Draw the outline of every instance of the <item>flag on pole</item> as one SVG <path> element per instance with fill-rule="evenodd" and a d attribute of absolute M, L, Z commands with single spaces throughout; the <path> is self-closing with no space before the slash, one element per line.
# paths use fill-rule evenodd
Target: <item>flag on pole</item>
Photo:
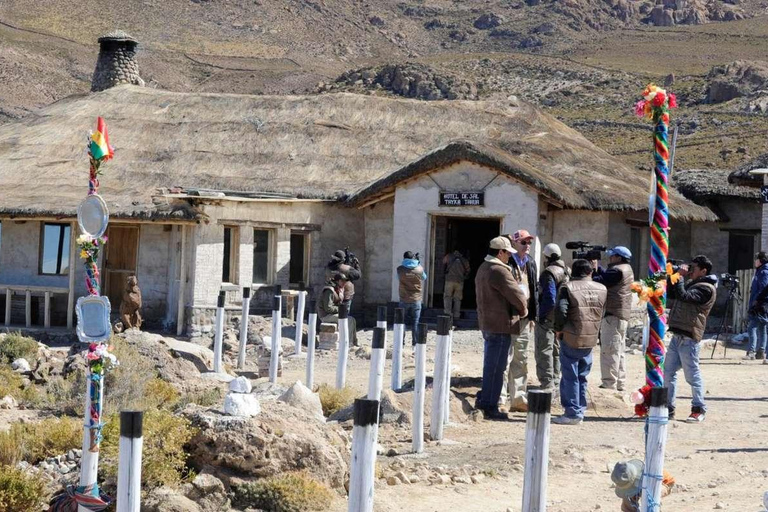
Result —
<path fill-rule="evenodd" d="M 106 123 L 101 117 L 98 117 L 97 122 L 97 130 L 92 134 L 89 149 L 90 153 L 94 159 L 98 161 L 111 159 L 114 154 L 113 148 L 109 145 L 109 141 Z"/>

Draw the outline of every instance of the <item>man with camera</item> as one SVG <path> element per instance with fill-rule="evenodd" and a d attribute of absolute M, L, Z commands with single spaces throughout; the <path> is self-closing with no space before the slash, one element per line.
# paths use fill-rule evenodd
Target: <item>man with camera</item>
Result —
<path fill-rule="evenodd" d="M 552 389 L 559 385 L 560 377 L 559 342 L 555 335 L 554 324 L 555 303 L 560 289 L 570 278 L 570 270 L 561 258 L 561 250 L 557 244 L 552 243 L 546 245 L 543 250 L 543 255 L 546 259 L 545 267 L 539 278 L 539 302 L 538 321 L 535 326 L 535 348 L 536 370 L 540 384 L 543 389 Z"/>
<path fill-rule="evenodd" d="M 763 251 L 756 254 L 754 263 L 756 271 L 751 284 L 748 307 L 749 317 L 749 346 L 747 352 L 746 359 L 754 359 L 763 360 L 764 364 L 768 364 L 765 359 L 766 345 L 768 341 L 768 302 L 765 297 L 768 293 L 768 254 Z"/>
<path fill-rule="evenodd" d="M 625 246 L 616 246 L 606 252 L 609 259 L 608 268 L 604 270 L 598 266 L 597 260 L 591 261 L 595 271 L 592 277 L 593 281 L 603 284 L 607 289 L 608 293 L 606 303 L 605 315 L 601 323 L 600 334 L 601 349 L 600 355 L 602 383 L 599 388 L 624 391 L 626 384 L 625 342 L 628 323 L 631 315 L 632 297 L 631 286 L 634 280 L 633 270 L 630 264 L 631 252 Z"/>
<path fill-rule="evenodd" d="M 355 292 L 355 287 L 354 282 L 361 278 L 360 263 L 354 254 L 349 251 L 349 247 L 343 250 L 337 250 L 332 256 L 326 270 L 326 279 L 330 278 L 336 273 L 343 273 L 347 278 L 343 292 L 342 302 L 349 311 L 351 311 L 351 305 Z"/>
<path fill-rule="evenodd" d="M 422 309 L 423 283 L 426 279 L 427 275 L 419 260 L 419 254 L 410 251 L 406 251 L 403 256 L 403 260 L 401 264 L 397 269 L 397 273 L 399 282 L 399 307 L 405 310 L 406 322 L 412 321 L 412 344 L 415 345 L 417 338 L 417 331 Z"/>
<path fill-rule="evenodd" d="M 664 384 L 668 389 L 668 406 L 670 419 L 674 418 L 677 377 L 677 373 L 682 367 L 686 380 L 692 389 L 692 409 L 687 421 L 691 423 L 700 422 L 705 419 L 706 409 L 704 398 L 704 387 L 699 364 L 700 342 L 704 334 L 708 316 L 716 300 L 717 276 L 711 275 L 712 263 L 706 256 L 700 255 L 692 259 L 690 266 L 682 265 L 679 270 L 681 278 L 674 286 L 668 281 L 668 290 L 670 297 L 676 299 L 668 317 L 668 328 L 674 334 L 667 348 L 664 367 Z"/>

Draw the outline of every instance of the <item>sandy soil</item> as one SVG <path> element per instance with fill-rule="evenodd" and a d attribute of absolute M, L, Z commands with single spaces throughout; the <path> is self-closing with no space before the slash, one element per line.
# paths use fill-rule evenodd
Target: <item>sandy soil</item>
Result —
<path fill-rule="evenodd" d="M 710 350 L 703 351 L 706 357 L 702 364 L 707 392 L 708 414 L 705 423 L 692 425 L 680 420 L 670 423 L 665 467 L 677 480 L 677 488 L 664 501 L 664 510 L 685 511 L 720 509 L 742 512 L 761 511 L 762 494 L 768 490 L 768 368 L 754 361 L 742 361 L 743 350 L 729 348 L 726 359 L 719 348 L 713 360 L 708 359 Z M 376 483 L 375 510 L 380 512 L 460 510 L 464 512 L 521 511 L 522 494 L 525 414 L 513 414 L 509 422 L 486 422 L 467 414 L 480 382 L 482 343 L 477 331 L 459 331 L 454 336 L 452 424 L 446 428 L 446 443 L 428 442 L 425 455 L 418 457 L 407 454 L 410 443 L 410 427 L 382 426 L 380 440 L 385 449 L 392 447 L 404 455 L 379 457 L 379 466 L 385 474 L 391 465 L 423 463 L 446 471 L 464 467 L 483 472 L 489 476 L 477 484 L 434 485 L 425 481 L 409 485 L 388 486 L 383 479 Z M 620 503 L 613 493 L 609 470 L 620 459 L 643 458 L 643 422 L 630 420 L 632 408 L 626 395 L 599 389 L 599 364 L 594 366 L 589 386 L 591 404 L 585 422 L 580 426 L 552 425 L 547 509 L 553 512 L 565 511 L 620 510 Z M 367 385 L 368 359 L 351 357 L 348 370 L 349 384 L 363 393 Z M 326 353 L 317 358 L 316 383 L 334 383 L 336 354 Z M 642 356 L 628 354 L 630 390 L 641 385 L 644 378 Z M 304 368 L 302 361 L 287 360 L 282 380 L 303 380 Z M 683 381 L 679 392 L 678 411 L 684 420 L 690 401 L 690 387 Z M 412 356 L 405 363 L 404 379 L 410 380 L 414 373 Z M 529 362 L 532 382 L 536 382 L 532 353 Z M 370 332 L 361 333 L 361 343 L 369 345 Z M 333 510 L 347 510 L 344 501 L 340 499 Z M 431 357 L 434 341 L 430 332 L 429 345 Z M 389 360 L 384 385 L 389 383 Z M 403 403 L 410 403 L 405 393 Z M 554 413 L 562 412 L 558 404 Z"/>

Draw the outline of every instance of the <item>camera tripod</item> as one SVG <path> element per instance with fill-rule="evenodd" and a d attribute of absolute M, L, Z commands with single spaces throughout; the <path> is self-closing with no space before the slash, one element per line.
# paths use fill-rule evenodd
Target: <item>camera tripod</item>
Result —
<path fill-rule="evenodd" d="M 733 309 L 734 314 L 735 312 L 735 305 L 742 304 L 742 299 L 738 284 L 733 282 L 729 287 L 729 294 L 726 301 L 725 308 L 725 312 L 717 333 L 713 347 L 710 359 L 713 359 L 719 337 L 722 333 L 729 317 L 729 310 Z M 727 341 L 723 341 L 724 351 L 724 358 L 726 357 L 727 351 Z"/>

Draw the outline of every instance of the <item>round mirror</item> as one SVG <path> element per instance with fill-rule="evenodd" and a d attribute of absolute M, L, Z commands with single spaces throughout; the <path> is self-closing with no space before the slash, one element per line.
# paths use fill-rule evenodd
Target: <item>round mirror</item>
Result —
<path fill-rule="evenodd" d="M 109 213 L 105 201 L 98 195 L 90 195 L 80 203 L 78 209 L 78 222 L 81 232 L 93 238 L 99 238 L 104 234 L 107 228 Z"/>

